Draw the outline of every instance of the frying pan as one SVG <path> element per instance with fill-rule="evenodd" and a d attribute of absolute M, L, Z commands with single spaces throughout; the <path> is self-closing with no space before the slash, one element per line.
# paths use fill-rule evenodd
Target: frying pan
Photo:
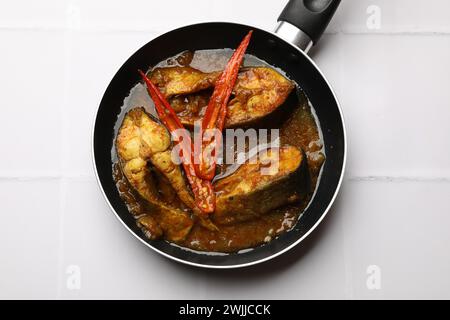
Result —
<path fill-rule="evenodd" d="M 166 33 L 150 41 L 130 57 L 117 72 L 107 88 L 102 99 L 96 116 L 93 133 L 93 159 L 98 182 L 107 202 L 117 217 L 134 236 L 150 248 L 171 259 L 194 266 L 214 268 L 233 268 L 253 265 L 273 258 L 287 251 L 305 239 L 320 223 L 333 203 L 341 183 L 344 171 L 346 155 L 346 141 L 344 121 L 337 99 L 329 83 L 314 62 L 308 57 L 307 52 L 318 41 L 340 3 L 340 0 L 290 0 L 278 19 L 278 24 L 274 33 L 268 32 L 255 27 L 241 24 L 218 22 L 189 25 Z M 317 189 L 309 205 L 293 229 L 265 245 L 241 253 L 225 254 L 209 254 L 181 248 L 162 240 L 154 241 L 148 240 L 136 225 L 134 219 L 121 199 L 113 179 L 111 153 L 114 137 L 114 129 L 125 98 L 133 86 L 140 81 L 138 69 L 146 70 L 157 63 L 186 50 L 235 48 L 250 29 L 254 30 L 251 42 L 247 52 L 286 72 L 287 76 L 296 82 L 305 93 L 315 109 L 318 120 L 322 129 L 326 158 Z"/>

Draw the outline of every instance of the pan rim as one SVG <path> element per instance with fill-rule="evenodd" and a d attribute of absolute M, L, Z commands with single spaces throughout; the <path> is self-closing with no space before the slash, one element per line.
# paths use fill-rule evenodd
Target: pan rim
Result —
<path fill-rule="evenodd" d="M 271 34 L 281 41 L 287 44 L 303 55 L 313 66 L 324 80 L 334 98 L 341 119 L 343 131 L 343 139 L 344 151 L 341 172 L 337 186 L 331 199 L 319 218 L 316 222 L 307 232 L 294 242 L 282 250 L 274 253 L 267 257 L 257 260 L 245 263 L 225 265 L 216 265 L 192 262 L 179 258 L 173 256 L 156 248 L 147 242 L 138 235 L 123 221 L 110 202 L 103 188 L 98 172 L 96 164 L 94 144 L 95 136 L 95 129 L 100 107 L 97 107 L 94 117 L 91 134 L 91 148 L 93 168 L 98 186 L 104 198 L 110 209 L 114 214 L 117 219 L 133 236 L 146 246 L 164 257 L 182 264 L 207 269 L 235 269 L 248 267 L 263 263 L 273 259 L 287 252 L 298 245 L 314 231 L 325 218 L 335 201 L 340 190 L 345 173 L 347 158 L 347 135 L 344 115 L 339 101 L 333 88 L 321 70 L 314 61 L 304 52 L 293 44 L 283 39 L 273 31 L 269 31 L 250 25 L 239 23 L 223 21 L 206 21 L 197 23 L 184 25 L 168 31 L 160 33 L 144 45 L 171 32 L 190 27 L 209 24 L 229 24 L 238 25 L 262 31 Z M 143 47 L 142 45 L 136 52 Z"/>

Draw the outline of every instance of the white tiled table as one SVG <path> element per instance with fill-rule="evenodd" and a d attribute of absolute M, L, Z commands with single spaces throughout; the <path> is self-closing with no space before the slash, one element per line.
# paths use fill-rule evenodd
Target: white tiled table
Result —
<path fill-rule="evenodd" d="M 448 139 L 450 135 L 450 2 L 445 0 L 344 0 L 327 33 L 312 54 L 337 91 L 346 117 L 349 147 L 347 172 L 341 193 L 326 220 L 308 240 L 288 254 L 267 264 L 243 270 L 217 271 L 194 269 L 164 259 L 137 242 L 115 219 L 101 196 L 94 177 L 90 151 L 91 128 L 95 111 L 109 80 L 128 56 L 156 35 L 172 28 L 194 22 L 218 20 L 248 23 L 271 30 L 286 1 L 262 0 L 204 0 L 193 2 L 178 0 L 157 1 L 131 0 L 126 2 L 58 0 L 26 1 L 4 1 L 0 7 L 0 85 L 1 89 L 0 164 L 0 298 L 351 298 L 450 298 L 450 155 Z M 381 271 L 381 289 L 372 291 L 367 286 L 367 267 L 375 264 Z M 380 29 L 367 28 L 367 7 L 377 5 L 381 14 Z M 81 271 L 81 288 L 73 290 L 67 284 L 71 265 Z"/>

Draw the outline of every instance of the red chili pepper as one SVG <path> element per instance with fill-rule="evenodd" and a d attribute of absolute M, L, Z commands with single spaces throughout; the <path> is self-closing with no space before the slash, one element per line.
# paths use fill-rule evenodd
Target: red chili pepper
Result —
<path fill-rule="evenodd" d="M 236 81 L 239 69 L 250 41 L 253 31 L 251 30 L 245 37 L 230 59 L 225 69 L 220 76 L 216 83 L 214 91 L 210 99 L 202 121 L 202 125 L 200 133 L 201 138 L 200 142 L 202 145 L 199 155 L 198 152 L 194 155 L 196 161 L 194 163 L 195 170 L 198 176 L 206 180 L 212 180 L 214 176 L 216 167 L 217 157 L 215 150 L 221 146 L 221 136 L 227 112 L 227 105 Z M 212 130 L 219 130 L 220 135 L 216 135 Z"/>
<path fill-rule="evenodd" d="M 156 110 L 160 119 L 170 132 L 176 144 L 181 143 L 182 156 L 181 156 L 182 164 L 193 193 L 197 207 L 205 214 L 214 212 L 215 208 L 215 194 L 212 185 L 210 181 L 199 178 L 196 174 L 193 163 L 193 147 L 191 138 L 189 133 L 184 127 L 173 109 L 164 96 L 159 90 L 143 72 L 140 69 L 139 72 L 147 86 L 148 92 L 154 102 Z"/>

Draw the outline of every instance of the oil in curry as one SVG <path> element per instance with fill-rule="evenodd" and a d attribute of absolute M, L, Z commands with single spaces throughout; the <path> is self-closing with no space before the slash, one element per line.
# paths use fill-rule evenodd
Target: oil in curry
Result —
<path fill-rule="evenodd" d="M 193 199 L 182 168 L 169 160 L 172 145 L 169 133 L 158 119 L 153 104 L 141 82 L 137 84 L 126 98 L 116 126 L 116 140 L 112 150 L 113 160 L 113 172 L 119 193 L 144 234 L 151 240 L 171 242 L 179 246 L 198 251 L 230 253 L 263 245 L 294 228 L 311 199 L 320 177 L 320 173 L 325 157 L 320 128 L 311 105 L 299 86 L 290 80 L 287 75 L 254 56 L 247 54 L 238 75 L 228 106 L 225 128 L 279 129 L 280 147 L 267 150 L 265 157 L 271 158 L 277 151 L 278 171 L 275 175 L 263 176 L 259 173 L 263 163 L 257 160 L 236 166 L 218 164 L 213 184 L 216 194 L 216 210 L 206 218 L 193 210 Z M 201 50 L 193 52 L 184 52 L 160 63 L 148 71 L 147 75 L 165 95 L 185 127 L 192 131 L 195 121 L 202 119 L 216 81 L 233 51 L 225 50 Z"/>

